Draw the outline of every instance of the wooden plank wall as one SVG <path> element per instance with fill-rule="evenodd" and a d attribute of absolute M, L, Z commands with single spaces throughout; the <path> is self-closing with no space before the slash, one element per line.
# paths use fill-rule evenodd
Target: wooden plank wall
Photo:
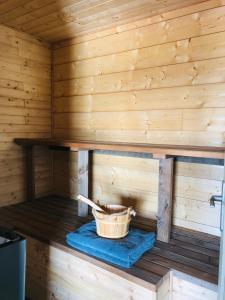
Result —
<path fill-rule="evenodd" d="M 83 300 L 81 299 L 92 300 L 97 299 L 101 300 L 110 299 L 122 299 L 126 300 L 131 299 L 141 300 L 143 299 L 156 300 L 156 292 L 152 290 L 146 281 L 144 286 L 131 281 L 121 276 L 116 274 L 110 270 L 105 270 L 87 259 L 85 260 L 47 244 L 31 238 L 27 235 L 27 275 L 26 294 L 28 298 L 38 300 L 49 299 L 68 300 L 72 299 Z"/>
<path fill-rule="evenodd" d="M 225 1 L 211 0 L 202 3 L 101 32 L 60 42 L 54 45 L 54 137 L 113 141 L 186 144 L 219 146 L 224 144 L 225 114 L 225 41 Z M 110 202 L 133 202 L 142 215 L 155 217 L 157 206 L 158 162 L 155 160 L 95 154 L 93 158 L 93 198 L 101 200 L 105 199 Z M 219 235 L 219 206 L 210 209 L 209 202 L 210 194 L 221 194 L 222 166 L 178 162 L 175 169 L 176 175 L 174 199 L 174 224 L 214 234 Z M 58 193 L 76 196 L 76 188 L 72 188 L 76 180 L 76 157 L 55 153 L 54 183 Z"/>
<path fill-rule="evenodd" d="M 195 277 L 190 276 L 184 273 L 182 273 L 174 270 L 170 272 L 172 273 L 171 280 L 172 281 L 170 295 L 171 298 L 168 299 L 177 300 L 193 299 L 198 300 L 207 300 L 205 299 L 216 300 L 217 298 L 217 285 L 210 283 Z"/>
<path fill-rule="evenodd" d="M 50 78 L 51 74 L 51 52 L 48 45 L 40 42 L 34 38 L 28 35 L 0 25 L 0 206 L 7 205 L 25 200 L 25 179 L 24 175 L 25 167 L 24 152 L 20 146 L 16 146 L 13 142 L 14 137 L 49 137 L 51 133 L 51 82 Z M 36 178 L 36 187 L 37 195 L 43 195 L 50 189 L 51 177 L 51 160 L 48 152 L 44 149 L 35 149 L 35 158 L 37 159 Z"/>

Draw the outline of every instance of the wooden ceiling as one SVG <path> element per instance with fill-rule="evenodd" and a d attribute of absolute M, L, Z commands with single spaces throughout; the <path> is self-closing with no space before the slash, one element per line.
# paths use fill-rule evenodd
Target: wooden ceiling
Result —
<path fill-rule="evenodd" d="M 206 1 L 204 0 L 32 0 L 0 0 L 0 23 L 31 34 L 42 39 L 52 42 L 70 38 L 80 35 L 92 33 L 115 26 L 121 25 L 155 15 L 164 13 L 168 11 L 184 7 Z"/>

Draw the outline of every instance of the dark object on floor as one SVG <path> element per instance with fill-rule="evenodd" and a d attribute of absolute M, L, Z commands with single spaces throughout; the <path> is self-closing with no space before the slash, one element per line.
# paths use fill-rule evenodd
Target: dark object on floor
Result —
<path fill-rule="evenodd" d="M 96 227 L 95 220 L 89 223 L 82 226 L 77 230 L 67 235 L 67 243 L 71 246 L 86 253 L 122 267 L 129 268 L 148 250 L 149 250 L 154 246 L 155 240 L 155 233 L 151 232 L 148 232 L 138 229 L 131 228 L 128 234 L 125 238 L 119 239 L 108 239 L 99 237 L 96 232 Z"/>
<path fill-rule="evenodd" d="M 26 240 L 19 235 L 8 229 L 0 227 L 0 300 L 25 300 L 25 273 L 26 251 Z"/>

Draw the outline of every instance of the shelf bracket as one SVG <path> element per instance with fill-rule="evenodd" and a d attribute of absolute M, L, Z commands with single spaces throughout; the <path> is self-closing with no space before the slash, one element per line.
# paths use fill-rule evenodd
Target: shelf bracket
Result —
<path fill-rule="evenodd" d="M 86 197 L 88 197 L 88 183 L 89 163 L 89 151 L 87 150 L 79 150 L 78 153 L 78 194 L 80 194 Z M 88 205 L 83 202 L 78 200 L 78 216 L 84 217 L 88 215 Z"/>
<path fill-rule="evenodd" d="M 170 157 L 168 158 L 159 158 L 159 173 L 158 196 L 158 201 L 157 224 L 157 240 L 164 242 L 169 242 L 170 238 L 171 231 L 172 215 L 172 207 L 173 185 L 173 175 L 174 163 L 174 159 Z"/>
<path fill-rule="evenodd" d="M 35 200 L 35 176 L 34 157 L 34 147 L 32 146 L 27 146 L 25 147 L 26 155 L 26 200 L 29 201 Z"/>

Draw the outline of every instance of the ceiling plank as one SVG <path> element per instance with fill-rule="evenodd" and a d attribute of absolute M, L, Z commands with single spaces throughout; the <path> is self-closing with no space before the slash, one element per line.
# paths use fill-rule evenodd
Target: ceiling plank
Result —
<path fill-rule="evenodd" d="M 49 38 L 48 39 L 54 42 L 59 41 L 65 39 L 65 31 L 70 38 L 73 36 L 78 36 L 93 33 L 104 30 L 108 29 L 108 28 L 122 25 L 142 19 L 147 18 L 170 11 L 169 7 L 159 9 L 151 11 L 146 9 L 146 6 L 145 9 L 136 10 L 137 14 L 134 14 L 134 16 L 126 18 L 119 18 L 119 20 L 112 20 L 109 27 L 109 20 L 103 18 L 95 20 L 91 23 L 87 24 L 86 26 L 82 26 L 82 24 L 78 24 L 74 22 L 71 22 L 59 27 L 56 26 L 51 30 L 46 31 L 39 34 L 45 39 Z M 196 0 L 192 1 L 192 3 L 196 4 Z M 184 5 L 187 1 L 183 1 Z M 185 5 L 181 7 L 180 8 L 184 7 Z M 204 1 L 199 1 L 202 2 Z"/>
<path fill-rule="evenodd" d="M 203 0 L 118 0 L 43 0 L 5 0 L 0 2 L 0 23 L 33 35 L 49 42 L 53 42 L 93 33 L 101 31 L 112 27 L 119 26 L 146 18 L 165 13 L 169 11 L 178 9 L 203 2 L 209 2 L 214 0 L 207 1 Z"/>

